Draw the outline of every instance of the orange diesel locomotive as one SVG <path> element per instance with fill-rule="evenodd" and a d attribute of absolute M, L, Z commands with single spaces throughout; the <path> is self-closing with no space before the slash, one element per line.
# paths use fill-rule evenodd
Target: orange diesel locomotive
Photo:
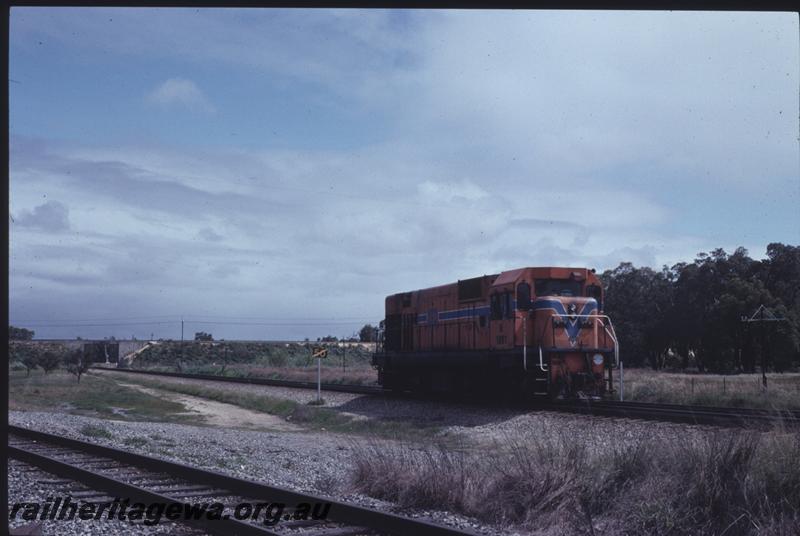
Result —
<path fill-rule="evenodd" d="M 388 389 L 436 392 L 487 391 L 567 398 L 600 397 L 611 391 L 613 363 L 618 362 L 618 344 L 610 318 L 602 314 L 603 289 L 594 269 L 543 267 L 517 269 L 426 289 L 391 295 L 386 298 L 381 344 L 373 357 L 381 385 Z"/>

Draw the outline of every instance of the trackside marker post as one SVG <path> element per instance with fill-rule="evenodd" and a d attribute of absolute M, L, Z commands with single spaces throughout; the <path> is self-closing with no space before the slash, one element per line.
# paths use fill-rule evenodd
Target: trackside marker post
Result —
<path fill-rule="evenodd" d="M 322 405 L 321 390 L 321 359 L 326 358 L 328 352 L 326 348 L 317 347 L 312 350 L 312 357 L 317 359 L 318 363 L 318 375 L 317 404 Z"/>

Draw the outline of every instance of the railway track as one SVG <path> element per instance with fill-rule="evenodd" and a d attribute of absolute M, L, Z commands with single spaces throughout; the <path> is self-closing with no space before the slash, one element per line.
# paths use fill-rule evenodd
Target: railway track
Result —
<path fill-rule="evenodd" d="M 17 426 L 8 425 L 8 456 L 39 468 L 65 480 L 50 480 L 48 484 L 66 486 L 78 482 L 82 486 L 66 489 L 74 502 L 112 503 L 115 498 L 129 499 L 129 504 L 197 504 L 218 502 L 225 505 L 226 514 L 217 519 L 208 519 L 204 516 L 183 516 L 172 521 L 184 523 L 213 534 L 238 535 L 276 535 L 331 536 L 397 534 L 416 534 L 428 536 L 450 536 L 474 534 L 420 519 L 404 517 L 334 500 L 329 498 L 290 490 L 117 449 L 54 435 Z M 276 523 L 268 527 L 263 520 L 267 518 L 236 519 L 236 506 L 243 503 L 253 504 L 285 504 Z M 330 505 L 323 519 L 296 519 L 297 505 Z"/>
<path fill-rule="evenodd" d="M 693 424 L 745 427 L 756 425 L 784 425 L 788 427 L 800 426 L 800 411 L 790 410 L 774 410 L 747 408 L 726 408 L 703 406 L 611 401 L 578 401 L 576 402 L 554 402 L 549 406 L 562 411 L 592 415 L 675 422 Z"/>
<path fill-rule="evenodd" d="M 729 408 L 636 402 L 604 401 L 562 401 L 534 402 L 533 408 L 591 415 L 675 422 L 693 424 L 707 424 L 725 426 L 751 426 L 757 424 L 781 424 L 789 426 L 800 426 L 800 410 L 775 410 L 748 408 Z M 242 378 L 129 369 L 107 369 L 98 367 L 99 370 L 108 370 L 133 374 L 216 381 L 221 382 L 253 384 L 317 390 L 317 384 L 313 382 L 259 378 Z M 322 383 L 322 390 L 371 395 L 389 396 L 395 394 L 376 386 Z"/>

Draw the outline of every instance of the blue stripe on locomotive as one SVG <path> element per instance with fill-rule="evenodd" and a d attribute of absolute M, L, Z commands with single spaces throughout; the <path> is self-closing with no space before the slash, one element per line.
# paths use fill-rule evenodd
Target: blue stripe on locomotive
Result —
<path fill-rule="evenodd" d="M 421 313 L 417 315 L 417 324 L 434 324 L 439 321 L 443 321 L 484 316 L 488 316 L 490 311 L 489 306 L 481 306 L 483 307 L 469 308 L 440 312 L 434 309 L 430 309 L 427 313 Z"/>
<path fill-rule="evenodd" d="M 489 316 L 490 312 L 490 306 L 483 306 L 481 307 L 460 309 L 441 312 L 431 308 L 427 313 L 422 313 L 418 314 L 416 320 L 418 324 L 435 324 L 440 321 L 444 321 L 483 316 Z M 575 340 L 579 334 L 580 326 L 577 318 L 571 320 L 563 304 L 560 300 L 547 299 L 540 298 L 535 300 L 531 309 L 535 310 L 552 309 L 557 314 L 566 318 L 565 325 L 565 329 L 570 340 Z M 589 299 L 584 305 L 579 315 L 587 315 L 597 308 L 597 302 L 593 299 Z M 513 299 L 511 308 L 516 309 L 517 303 Z"/>
<path fill-rule="evenodd" d="M 559 316 L 566 317 L 564 326 L 570 340 L 574 341 L 577 337 L 580 331 L 579 316 L 573 319 L 569 318 L 569 314 L 564 307 L 563 303 L 559 300 L 541 298 L 535 300 L 533 304 L 533 310 L 540 310 L 551 309 L 555 311 Z M 598 308 L 596 299 L 589 299 L 584 305 L 579 315 L 587 315 Z"/>

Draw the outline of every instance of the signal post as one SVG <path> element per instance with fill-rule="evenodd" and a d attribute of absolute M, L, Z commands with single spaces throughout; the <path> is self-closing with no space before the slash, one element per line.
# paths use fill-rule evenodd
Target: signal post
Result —
<path fill-rule="evenodd" d="M 322 406 L 321 389 L 321 359 L 326 358 L 328 353 L 327 348 L 319 347 L 315 347 L 312 351 L 312 357 L 317 359 L 318 365 L 318 389 L 317 404 Z"/>

